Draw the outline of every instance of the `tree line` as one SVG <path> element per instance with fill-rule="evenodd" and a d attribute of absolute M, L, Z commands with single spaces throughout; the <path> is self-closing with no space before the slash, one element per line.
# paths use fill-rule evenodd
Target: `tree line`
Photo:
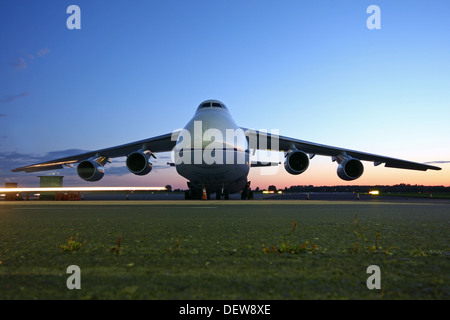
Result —
<path fill-rule="evenodd" d="M 267 190 L 274 191 L 282 190 L 285 192 L 293 192 L 291 193 L 300 192 L 345 192 L 366 193 L 372 190 L 377 190 L 383 193 L 393 192 L 406 193 L 427 193 L 450 192 L 450 187 L 440 186 L 429 186 L 405 184 L 404 183 L 396 185 L 375 185 L 371 186 L 363 185 L 350 185 L 328 186 L 299 185 L 283 188 L 285 189 L 277 189 L 275 185 L 270 185 Z M 166 185 L 167 191 L 172 191 L 172 187 L 170 185 Z M 257 192 L 264 190 L 258 187 L 253 190 Z M 180 189 L 174 189 L 173 191 L 177 192 L 184 191 Z"/>
<path fill-rule="evenodd" d="M 368 192 L 372 190 L 377 190 L 383 193 L 393 192 L 408 193 L 423 193 L 432 192 L 436 193 L 439 192 L 450 192 L 450 187 L 440 186 L 429 186 L 405 184 L 399 184 L 397 185 L 391 185 L 393 186 L 386 185 L 360 186 L 362 185 L 340 186 L 322 186 L 302 185 L 292 186 L 283 190 L 286 192 L 355 192 L 364 193 Z"/>

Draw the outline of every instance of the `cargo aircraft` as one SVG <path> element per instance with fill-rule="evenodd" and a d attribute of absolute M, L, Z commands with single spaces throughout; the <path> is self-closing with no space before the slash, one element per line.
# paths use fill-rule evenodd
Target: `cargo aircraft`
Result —
<path fill-rule="evenodd" d="M 151 158 L 156 158 L 155 154 L 163 152 L 173 152 L 173 162 L 167 164 L 175 167 L 178 173 L 188 180 L 188 190 L 185 195 L 185 199 L 200 199 L 206 195 L 208 199 L 214 192 L 217 199 L 229 199 L 229 194 L 241 192 L 241 199 L 253 198 L 247 177 L 251 167 L 276 166 L 281 163 L 277 161 L 264 162 L 260 161 L 251 162 L 251 158 L 256 150 L 266 150 L 284 152 L 284 167 L 287 172 L 294 175 L 302 174 L 308 167 L 310 161 L 315 155 L 328 156 L 337 163 L 337 175 L 342 179 L 348 181 L 358 179 L 364 172 L 362 161 L 372 162 L 377 166 L 384 163 L 385 167 L 415 170 L 442 170 L 439 167 L 357 151 L 314 143 L 278 135 L 277 133 L 238 127 L 224 103 L 217 100 L 206 100 L 199 105 L 193 117 L 182 130 L 118 146 L 93 151 L 14 169 L 13 172 L 34 172 L 61 169 L 65 166 L 70 167 L 77 163 L 77 173 L 80 178 L 87 181 L 98 181 L 104 176 L 106 163 L 117 157 L 126 157 L 126 165 L 129 171 L 136 175 L 147 175 L 152 169 Z"/>

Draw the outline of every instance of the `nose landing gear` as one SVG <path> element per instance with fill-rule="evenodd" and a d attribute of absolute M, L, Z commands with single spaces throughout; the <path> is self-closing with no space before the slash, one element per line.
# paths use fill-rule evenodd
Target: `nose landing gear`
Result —
<path fill-rule="evenodd" d="M 229 200 L 229 191 L 227 189 L 221 188 L 222 189 L 217 189 L 216 192 L 216 200 L 220 200 L 222 198 L 225 200 Z"/>

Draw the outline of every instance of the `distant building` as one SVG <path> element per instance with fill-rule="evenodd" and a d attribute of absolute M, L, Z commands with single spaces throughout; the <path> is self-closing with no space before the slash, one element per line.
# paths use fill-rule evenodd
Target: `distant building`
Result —
<path fill-rule="evenodd" d="M 14 193 L 9 192 L 11 193 L 6 193 L 5 197 L 5 201 L 15 201 L 18 194 Z M 18 186 L 18 184 L 16 183 L 5 183 L 5 188 L 17 188 Z"/>
<path fill-rule="evenodd" d="M 57 187 L 63 187 L 63 180 L 64 176 L 38 176 L 39 179 L 40 177 L 40 187 L 42 188 Z M 40 195 L 39 199 L 42 200 L 55 200 L 55 192 L 41 192 Z"/>

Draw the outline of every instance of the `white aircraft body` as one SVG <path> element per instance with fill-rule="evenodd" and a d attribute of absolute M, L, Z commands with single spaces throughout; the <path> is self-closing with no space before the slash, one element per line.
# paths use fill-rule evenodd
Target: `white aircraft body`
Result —
<path fill-rule="evenodd" d="M 228 199 L 230 193 L 241 192 L 241 199 L 251 198 L 252 194 L 247 178 L 250 167 L 279 165 L 279 162 L 251 162 L 250 157 L 255 150 L 268 150 L 284 152 L 285 157 L 284 166 L 287 172 L 296 175 L 302 173 L 308 168 L 310 160 L 316 155 L 329 156 L 338 163 L 337 174 L 341 179 L 349 181 L 359 178 L 364 170 L 361 161 L 372 161 L 376 167 L 383 163 L 387 167 L 426 171 L 427 170 L 442 170 L 439 167 L 362 152 L 324 145 L 282 136 L 276 134 L 239 127 L 232 118 L 227 108 L 222 102 L 215 100 L 206 100 L 200 104 L 193 117 L 182 130 L 177 130 L 171 133 L 122 145 L 71 156 L 14 169 L 13 172 L 33 172 L 60 169 L 66 166 L 71 167 L 78 162 L 77 171 L 79 177 L 87 181 L 99 181 L 104 175 L 104 166 L 112 158 L 127 156 L 126 165 L 130 172 L 137 175 L 147 175 L 152 169 L 151 157 L 160 152 L 173 152 L 175 161 L 169 165 L 175 166 L 178 173 L 188 180 L 189 191 L 186 192 L 186 199 L 200 199 L 206 192 L 208 199 L 211 193 L 216 193 L 216 199 L 224 198 Z"/>

